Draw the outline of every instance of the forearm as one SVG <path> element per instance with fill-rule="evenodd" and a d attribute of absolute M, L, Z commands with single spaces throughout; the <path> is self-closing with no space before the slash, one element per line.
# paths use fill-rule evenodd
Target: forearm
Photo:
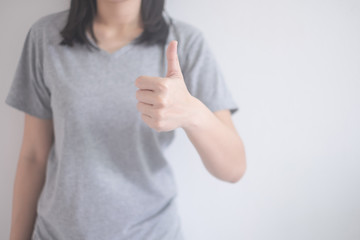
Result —
<path fill-rule="evenodd" d="M 18 164 L 17 169 L 13 191 L 12 215 L 11 224 L 10 240 L 27 240 L 31 239 L 31 235 L 33 231 L 36 217 L 36 209 L 38 198 L 42 189 L 44 183 L 45 177 L 45 165 L 31 162 L 24 160 L 20 160 Z"/>
<path fill-rule="evenodd" d="M 195 99 L 192 109 L 191 119 L 186 126 L 182 126 L 188 137 L 196 149 L 208 171 L 217 178 L 230 182 L 236 182 L 241 178 L 245 171 L 246 166 L 245 159 L 245 155 L 243 143 L 239 135 L 222 122 L 199 100 Z"/>

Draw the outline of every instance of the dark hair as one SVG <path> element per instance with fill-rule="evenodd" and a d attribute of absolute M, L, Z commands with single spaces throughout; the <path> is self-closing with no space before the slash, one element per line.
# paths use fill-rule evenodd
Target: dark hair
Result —
<path fill-rule="evenodd" d="M 60 33 L 63 38 L 59 45 L 64 45 L 73 46 L 74 41 L 84 45 L 94 47 L 93 45 L 86 36 L 86 30 L 89 29 L 91 35 L 97 44 L 97 40 L 94 34 L 92 23 L 97 11 L 97 7 L 96 0 L 71 0 L 71 5 L 68 17 L 67 23 L 64 28 Z M 142 33 L 135 41 L 136 44 L 144 43 L 149 45 L 158 44 L 165 44 L 169 31 L 169 27 L 162 14 L 164 10 L 164 0 L 142 0 L 140 10 L 144 28 Z"/>

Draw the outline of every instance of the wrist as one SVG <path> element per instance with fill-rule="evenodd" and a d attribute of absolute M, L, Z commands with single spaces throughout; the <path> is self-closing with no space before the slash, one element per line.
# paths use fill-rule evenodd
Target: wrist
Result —
<path fill-rule="evenodd" d="M 205 104 L 195 97 L 191 96 L 189 102 L 188 107 L 188 111 L 185 118 L 184 123 L 181 127 L 186 131 L 190 131 L 199 128 L 204 121 L 207 115 L 210 111 L 206 106 Z"/>

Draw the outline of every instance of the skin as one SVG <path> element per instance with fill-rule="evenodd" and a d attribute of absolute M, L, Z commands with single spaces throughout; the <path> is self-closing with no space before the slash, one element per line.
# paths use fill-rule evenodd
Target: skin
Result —
<path fill-rule="evenodd" d="M 45 180 L 45 174 L 47 159 L 54 138 L 53 129 L 53 120 L 41 119 L 25 113 L 24 127 L 24 131 L 16 173 L 13 192 L 12 210 L 12 214 L 10 236 L 10 240 L 26 240 L 30 239 L 34 226 L 36 215 L 36 207 L 39 196 Z"/>
<path fill-rule="evenodd" d="M 228 182 L 235 183 L 241 179 L 245 172 L 246 165 L 244 145 L 233 123 L 229 110 L 224 110 L 212 112 L 199 100 L 191 95 L 186 87 L 180 67 L 177 52 L 177 41 L 171 41 L 167 48 L 168 71 L 166 77 L 150 76 L 140 76 L 134 81 L 137 88 L 136 95 L 138 102 L 136 107 L 141 114 L 142 120 L 150 127 L 159 132 L 172 130 L 176 128 L 182 128 L 198 152 L 205 167 L 213 176 Z M 12 216 L 10 236 L 10 240 L 26 240 L 30 239 L 34 226 L 36 215 L 36 206 L 45 181 L 47 158 L 54 140 L 53 120 L 49 119 L 41 119 L 25 113 L 24 128 L 24 133 L 17 166 L 13 192 Z M 97 0 L 98 12 L 93 24 L 96 37 L 99 41 L 98 46 L 104 50 L 111 53 L 124 46 L 141 33 L 143 29 L 140 11 L 141 0 Z"/>
<path fill-rule="evenodd" d="M 141 0 L 97 0 L 97 14 L 94 20 L 93 25 L 94 33 L 99 41 L 98 46 L 102 49 L 110 53 L 111 53 L 124 46 L 141 34 L 144 29 L 143 27 L 140 9 L 141 5 Z"/>
<path fill-rule="evenodd" d="M 168 67 L 166 77 L 140 76 L 135 80 L 135 85 L 139 88 L 136 92 L 137 108 L 141 115 L 143 121 L 150 127 L 159 132 L 173 130 L 177 128 L 183 128 L 192 143 L 196 149 L 201 158 L 203 163 L 208 171 L 217 178 L 224 181 L 235 183 L 241 179 L 245 171 L 245 153 L 242 141 L 236 130 L 232 121 L 230 111 L 226 110 L 217 111 L 213 113 L 198 99 L 192 96 L 187 89 L 181 70 L 177 53 L 177 41 L 173 40 L 169 44 L 167 48 L 167 65 Z"/>

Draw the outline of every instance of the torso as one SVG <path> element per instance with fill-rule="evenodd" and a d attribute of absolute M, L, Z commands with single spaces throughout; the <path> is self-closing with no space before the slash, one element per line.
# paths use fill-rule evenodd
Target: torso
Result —
<path fill-rule="evenodd" d="M 178 36 L 172 28 L 165 46 L 156 45 L 150 46 L 129 44 L 140 31 L 133 32 L 129 38 L 113 37 L 106 39 L 99 36 L 98 50 L 94 51 L 76 43 L 73 47 L 59 45 L 61 38 L 59 33 L 65 24 L 68 11 L 62 11 L 43 18 L 35 27 L 36 35 L 41 37 L 38 55 L 42 58 L 44 83 L 51 93 L 51 102 L 55 131 L 55 140 L 48 158 L 46 181 L 39 199 L 34 234 L 39 239 L 123 239 L 159 239 L 181 239 L 180 224 L 174 199 L 177 192 L 176 184 L 170 165 L 165 157 L 163 150 L 171 143 L 175 135 L 174 131 L 158 132 L 144 123 L 136 107 L 136 87 L 134 83 L 138 76 L 145 75 L 163 77 L 166 73 L 166 48 L 168 43 L 175 38 L 186 44 L 192 36 L 196 35 L 196 31 L 188 25 L 179 22 Z M 183 48 L 179 47 L 179 59 L 182 60 Z"/>

